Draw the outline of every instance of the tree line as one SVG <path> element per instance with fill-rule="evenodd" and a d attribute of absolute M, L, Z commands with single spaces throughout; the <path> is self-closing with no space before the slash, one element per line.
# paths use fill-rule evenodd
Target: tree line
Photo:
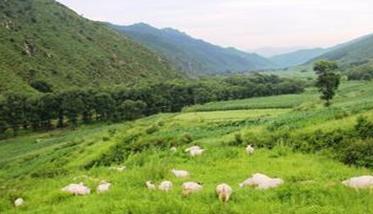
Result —
<path fill-rule="evenodd" d="M 274 75 L 264 75 L 259 73 L 254 75 L 209 78 L 192 81 L 177 81 L 158 83 L 140 85 L 132 87 L 119 87 L 107 89 L 71 89 L 66 91 L 42 93 L 32 95 L 20 93 L 6 93 L 0 101 L 0 136 L 11 131 L 15 136 L 21 130 L 47 130 L 69 126 L 76 127 L 82 123 L 86 124 L 95 121 L 110 121 L 115 122 L 129 120 L 133 120 L 145 116 L 155 114 L 161 112 L 177 112 L 190 105 L 201 104 L 208 102 L 248 98 L 252 97 L 296 93 L 300 93 L 304 91 L 304 86 L 303 82 L 279 77 Z"/>

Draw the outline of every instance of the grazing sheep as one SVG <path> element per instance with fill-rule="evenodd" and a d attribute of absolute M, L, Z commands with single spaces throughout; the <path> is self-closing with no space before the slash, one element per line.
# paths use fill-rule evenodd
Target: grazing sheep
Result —
<path fill-rule="evenodd" d="M 201 191 L 203 187 L 201 184 L 194 182 L 186 182 L 182 184 L 182 186 L 183 192 L 182 190 L 183 195 L 189 195 L 189 194 Z"/>
<path fill-rule="evenodd" d="M 250 155 L 254 153 L 254 147 L 253 149 L 252 145 L 248 145 L 246 148 L 246 151 L 248 155 Z"/>
<path fill-rule="evenodd" d="M 169 150 L 174 153 L 177 152 L 177 148 L 175 147 L 173 147 Z"/>
<path fill-rule="evenodd" d="M 174 175 L 178 178 L 184 178 L 189 176 L 189 172 L 184 170 L 179 170 L 173 169 L 171 170 Z"/>
<path fill-rule="evenodd" d="M 162 181 L 158 187 L 158 189 L 165 192 L 169 192 L 172 188 L 172 186 L 173 186 L 171 181 L 163 181 L 163 183 Z"/>
<path fill-rule="evenodd" d="M 224 183 L 219 185 L 216 188 L 216 192 L 220 201 L 223 202 L 228 202 L 233 191 L 231 187 L 227 184 Z"/>
<path fill-rule="evenodd" d="M 97 186 L 96 191 L 97 193 L 101 193 L 109 191 L 110 187 L 111 187 L 111 183 L 109 183 L 105 181 L 101 181 L 99 185 Z"/>
<path fill-rule="evenodd" d="M 14 206 L 17 207 L 23 206 L 24 204 L 24 199 L 22 198 L 17 198 L 14 202 Z"/>
<path fill-rule="evenodd" d="M 77 196 L 78 195 L 86 195 L 90 194 L 90 189 L 88 187 L 84 186 L 83 182 L 78 184 L 71 184 L 63 188 L 62 191 L 70 193 Z"/>
<path fill-rule="evenodd" d="M 114 170 L 118 172 L 123 172 L 126 168 L 126 166 L 119 166 L 115 167 L 110 167 L 111 170 Z"/>
<path fill-rule="evenodd" d="M 342 182 L 343 184 L 349 187 L 356 188 L 373 188 L 373 176 L 361 176 L 359 177 L 354 177 L 349 179 Z"/>
<path fill-rule="evenodd" d="M 151 190 L 155 190 L 156 188 L 155 184 L 151 181 L 147 181 L 146 180 L 145 185 L 147 188 L 147 189 Z"/>
<path fill-rule="evenodd" d="M 189 152 L 189 153 L 192 157 L 197 156 L 198 156 L 202 155 L 205 150 L 200 148 L 199 146 L 193 146 L 191 147 L 186 149 L 185 152 Z"/>
<path fill-rule="evenodd" d="M 246 180 L 242 183 L 240 185 L 241 188 L 245 186 L 255 186 L 259 189 L 267 189 L 276 187 L 284 183 L 283 179 L 275 178 L 274 179 L 262 174 L 258 173 L 256 174 L 255 174 L 250 178 Z"/>

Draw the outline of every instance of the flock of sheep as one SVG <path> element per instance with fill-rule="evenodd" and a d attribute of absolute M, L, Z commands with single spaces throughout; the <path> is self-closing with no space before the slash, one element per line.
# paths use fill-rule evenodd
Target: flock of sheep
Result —
<path fill-rule="evenodd" d="M 254 186 L 258 189 L 262 189 L 263 190 L 277 187 L 285 182 L 279 178 L 271 178 L 263 174 L 257 173 L 250 177 L 238 185 L 242 188 L 248 186 Z M 373 188 L 373 176 L 361 176 L 349 179 L 342 182 L 345 185 L 354 188 Z M 62 191 L 78 196 L 91 194 L 90 188 L 81 183 L 78 184 L 70 184 L 62 189 Z M 218 199 L 223 202 L 228 202 L 234 190 L 226 183 L 221 184 L 217 185 L 215 189 Z M 150 190 L 159 190 L 165 192 L 171 191 L 173 187 L 173 182 L 165 180 L 158 185 L 156 185 L 151 181 L 146 181 L 145 184 L 146 188 Z M 182 184 L 182 194 L 186 196 L 196 192 L 202 191 L 203 187 L 201 183 L 189 181 Z M 184 150 L 192 157 L 199 156 L 203 154 L 205 150 L 198 146 L 193 146 Z M 112 185 L 112 184 L 106 181 L 101 181 L 96 189 L 96 193 L 103 193 L 109 191 Z M 174 176 L 178 178 L 186 178 L 191 174 L 185 170 L 180 170 L 172 169 L 171 171 Z M 24 198 L 18 198 L 13 202 L 16 207 L 22 206 L 24 203 Z M 250 144 L 246 148 L 247 154 L 251 155 L 254 153 L 254 149 Z M 125 171 L 125 166 L 120 167 L 110 168 L 120 172 Z M 173 147 L 171 151 L 176 153 L 177 148 Z"/>

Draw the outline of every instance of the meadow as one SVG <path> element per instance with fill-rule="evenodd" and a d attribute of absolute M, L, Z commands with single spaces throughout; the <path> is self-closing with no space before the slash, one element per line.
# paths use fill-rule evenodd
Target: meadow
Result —
<path fill-rule="evenodd" d="M 357 130 L 358 118 L 364 117 L 369 121 L 373 121 L 373 84 L 369 82 L 343 82 L 331 107 L 325 108 L 319 99 L 316 89 L 309 89 L 302 95 L 288 95 L 212 103 L 186 108 L 182 113 L 160 114 L 130 122 L 115 124 L 85 125 L 76 130 L 57 130 L 46 133 L 37 133 L 0 141 L 0 213 L 264 213 L 372 213 L 373 207 L 372 190 L 356 190 L 343 186 L 340 181 L 356 176 L 372 174 L 372 140 L 356 134 Z M 239 188 L 238 184 L 257 172 L 284 179 L 285 184 L 277 188 L 268 190 L 259 190 L 252 188 Z M 94 191 L 91 195 L 80 197 L 71 196 L 60 191 L 65 185 L 83 182 Z M 219 202 L 214 191 L 216 185 L 224 182 L 230 184 L 234 191 L 231 201 L 226 204 Z M 147 190 L 143 184 L 148 180 L 152 180 L 156 183 L 170 179 L 174 184 L 173 190 L 167 193 Z M 195 181 L 203 183 L 203 191 L 186 197 L 181 194 L 181 184 L 186 181 Z M 199 145 L 207 150 L 202 156 L 191 158 L 183 150 L 192 145 Z M 107 180 L 114 185 L 109 192 L 101 194 L 94 193 L 95 188 L 101 180 Z M 188 170 L 192 173 L 188 179 L 177 179 L 171 173 L 172 168 Z M 348 159 L 350 145 L 357 144 L 366 149 L 353 150 L 354 154 L 362 154 L 352 160 Z M 18 197 L 25 198 L 25 206 L 15 208 L 12 203 Z M 245 146 L 250 143 L 254 145 L 255 153 L 249 157 L 245 151 Z M 109 168 L 123 165 L 128 168 L 123 172 L 118 172 Z M 169 149 L 174 146 L 178 149 L 174 154 Z"/>

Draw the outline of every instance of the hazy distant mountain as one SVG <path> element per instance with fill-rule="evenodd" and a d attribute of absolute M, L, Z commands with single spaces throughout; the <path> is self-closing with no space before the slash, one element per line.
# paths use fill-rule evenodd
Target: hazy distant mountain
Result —
<path fill-rule="evenodd" d="M 269 58 L 274 56 L 279 55 L 285 54 L 297 51 L 303 49 L 307 49 L 304 47 L 263 47 L 261 48 L 252 50 L 252 52 L 256 53 L 262 56 L 267 57 Z"/>
<path fill-rule="evenodd" d="M 285 54 L 273 56 L 274 57 L 269 58 L 273 63 L 277 65 L 277 67 L 282 68 L 290 67 L 303 64 L 314 58 L 319 56 L 327 52 L 330 49 L 316 48 L 314 49 L 305 49 Z"/>
<path fill-rule="evenodd" d="M 273 67 L 272 63 L 267 59 L 256 54 L 252 54 L 241 51 L 234 48 L 223 48 L 198 39 L 193 38 L 186 34 L 177 30 L 169 28 L 159 29 L 146 24 L 142 23 L 129 26 L 122 26 L 110 25 L 114 28 L 122 32 L 126 35 L 158 53 L 162 54 L 178 68 L 187 72 L 197 74 L 236 72 L 245 71 L 249 71 Z"/>

